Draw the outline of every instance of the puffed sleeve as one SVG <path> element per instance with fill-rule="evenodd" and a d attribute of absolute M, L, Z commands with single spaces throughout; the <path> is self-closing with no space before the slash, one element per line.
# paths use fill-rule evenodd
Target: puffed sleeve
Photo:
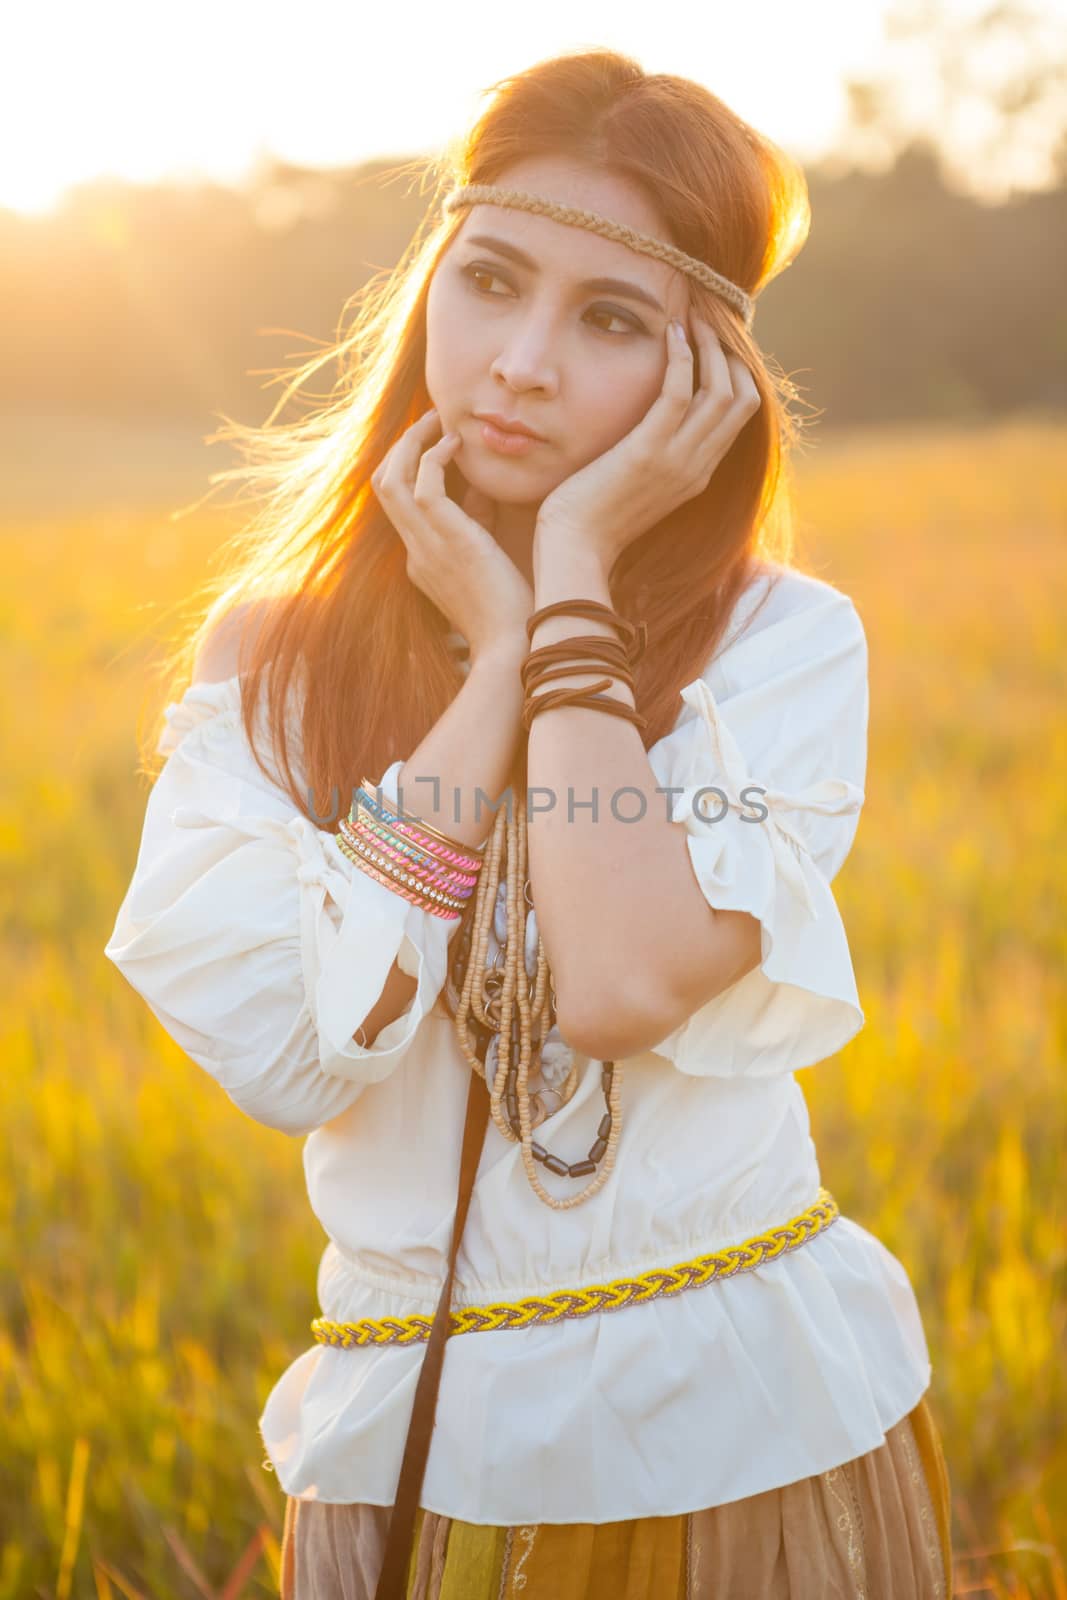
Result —
<path fill-rule="evenodd" d="M 292 1135 L 306 1134 L 350 1107 L 366 1085 L 383 1079 L 396 1068 L 445 984 L 450 936 L 459 925 L 420 909 L 349 862 L 330 833 L 313 825 L 257 765 L 241 724 L 239 679 L 193 684 L 165 713 L 167 723 L 157 748 L 168 757 L 150 792 L 135 869 L 104 952 L 185 1052 L 216 1079 L 233 1101 L 253 1119 Z M 379 1031 L 366 1048 L 352 1038 L 379 997 L 394 961 L 418 984 L 408 1008 Z M 401 760 L 382 775 L 381 790 L 395 803 Z"/>
<path fill-rule="evenodd" d="M 794 610 L 727 655 L 719 673 L 707 672 L 681 690 L 684 703 L 694 714 L 648 751 L 661 788 L 667 789 L 670 820 L 686 831 L 688 853 L 699 885 L 711 908 L 747 912 L 761 923 L 761 963 L 703 1006 L 653 1049 L 688 1075 L 769 1075 L 790 1072 L 825 1059 L 846 1044 L 864 1025 L 847 936 L 830 884 L 851 850 L 864 797 L 868 717 L 868 651 L 863 624 L 850 598 L 822 584 L 817 601 Z M 715 677 L 721 689 L 718 700 L 709 680 Z"/>

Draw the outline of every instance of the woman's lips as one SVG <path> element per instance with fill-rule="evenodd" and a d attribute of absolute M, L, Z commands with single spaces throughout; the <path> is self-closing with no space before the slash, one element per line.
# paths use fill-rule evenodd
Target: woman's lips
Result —
<path fill-rule="evenodd" d="M 489 422 L 479 420 L 483 442 L 490 448 L 502 454 L 513 456 L 524 455 L 544 442 L 529 435 L 506 431 Z"/>

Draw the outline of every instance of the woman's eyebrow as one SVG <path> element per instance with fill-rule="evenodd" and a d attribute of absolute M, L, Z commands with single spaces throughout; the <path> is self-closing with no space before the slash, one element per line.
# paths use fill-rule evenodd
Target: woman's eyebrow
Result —
<path fill-rule="evenodd" d="M 664 308 L 652 294 L 638 285 L 626 280 L 604 277 L 583 280 L 576 286 L 579 290 L 616 293 L 646 304 L 665 315 Z M 525 252 L 505 240 L 489 235 L 467 235 L 461 242 L 491 249 L 533 272 L 539 271 L 536 261 Z"/>

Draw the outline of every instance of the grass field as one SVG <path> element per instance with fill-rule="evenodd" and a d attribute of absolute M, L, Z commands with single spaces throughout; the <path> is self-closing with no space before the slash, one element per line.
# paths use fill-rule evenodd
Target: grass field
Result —
<path fill-rule="evenodd" d="M 300 1142 L 253 1124 L 174 1046 L 101 953 L 133 866 L 147 790 L 135 776 L 134 738 L 153 642 L 210 558 L 225 519 L 204 512 L 174 523 L 168 501 L 5 521 L 0 616 L 4 755 L 0 823 L 7 1002 L 3 1008 L 0 1386 L 6 1441 L 0 1472 L 0 1600 L 275 1596 L 283 1495 L 262 1464 L 254 1423 L 270 1385 L 309 1340 L 321 1236 L 304 1194 Z M 868 796 L 853 852 L 836 882 L 868 1023 L 841 1056 L 802 1073 L 824 1180 L 845 1212 L 875 1233 L 909 1270 L 923 1313 L 934 1369 L 931 1397 L 952 1473 L 957 1594 L 1067 1598 L 1067 1259 L 1065 1041 L 1067 680 L 1062 619 L 1067 608 L 1067 423 L 1043 420 L 960 430 L 901 429 L 824 438 L 797 468 L 807 566 L 853 595 L 868 628 L 872 694 Z"/>

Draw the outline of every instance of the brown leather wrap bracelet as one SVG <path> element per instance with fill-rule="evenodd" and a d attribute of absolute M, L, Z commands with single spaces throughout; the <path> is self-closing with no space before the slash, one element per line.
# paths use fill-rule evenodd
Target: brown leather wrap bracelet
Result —
<path fill-rule="evenodd" d="M 614 678 L 636 692 L 631 668 L 642 658 L 647 644 L 647 625 L 632 623 L 601 602 L 591 600 L 560 601 L 536 611 L 526 622 L 529 639 L 541 621 L 553 615 L 573 614 L 612 624 L 623 634 L 623 641 L 599 635 L 576 635 L 533 650 L 522 664 L 521 672 L 525 695 L 521 722 L 528 732 L 534 717 L 556 707 L 566 705 L 582 706 L 625 718 L 643 731 L 648 721 L 627 703 L 599 692 L 610 688 Z M 613 675 L 587 684 L 536 693 L 546 681 L 607 669 Z"/>

